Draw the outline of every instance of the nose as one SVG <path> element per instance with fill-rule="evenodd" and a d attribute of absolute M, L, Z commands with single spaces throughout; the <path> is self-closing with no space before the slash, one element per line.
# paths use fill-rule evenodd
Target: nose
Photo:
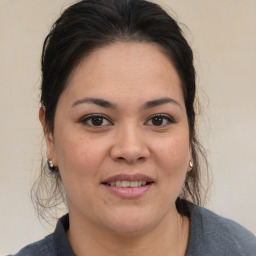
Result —
<path fill-rule="evenodd" d="M 119 131 L 116 132 L 110 154 L 112 159 L 116 161 L 124 161 L 131 164 L 133 163 L 146 161 L 145 160 L 150 156 L 150 151 L 147 145 L 145 137 L 139 128 L 132 127 L 130 126 L 131 127 L 121 128 L 120 126 Z"/>

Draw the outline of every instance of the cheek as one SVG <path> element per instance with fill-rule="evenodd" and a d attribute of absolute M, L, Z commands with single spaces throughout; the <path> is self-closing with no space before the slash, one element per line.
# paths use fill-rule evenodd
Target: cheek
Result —
<path fill-rule="evenodd" d="M 158 178 L 162 181 L 164 185 L 163 187 L 168 198 L 172 194 L 174 201 L 182 188 L 186 175 L 188 169 L 189 155 L 189 137 L 183 134 L 179 136 L 172 136 L 168 139 L 166 138 L 165 140 L 158 144 L 157 151 L 155 154 L 157 158 L 156 160 L 158 164 Z"/>
<path fill-rule="evenodd" d="M 186 175 L 188 167 L 189 155 L 189 140 L 186 135 L 182 134 L 178 136 L 170 136 L 159 142 L 155 147 L 156 151 L 154 152 L 156 167 L 157 165 L 157 177 L 159 186 L 157 188 L 162 196 L 161 197 L 160 204 L 164 204 L 168 201 L 167 205 L 173 205 L 179 194 L 182 189 Z"/>
<path fill-rule="evenodd" d="M 178 137 L 177 136 L 169 139 L 167 139 L 157 145 L 156 145 L 159 162 L 168 167 L 170 168 L 167 168 L 171 170 L 174 169 L 184 169 L 184 167 L 188 165 L 189 157 L 189 141 L 187 137 L 182 136 Z"/>
<path fill-rule="evenodd" d="M 56 149 L 56 155 L 59 167 L 61 174 L 71 176 L 87 176 L 96 175 L 97 171 L 101 164 L 104 159 L 105 153 L 106 155 L 106 150 L 103 143 L 98 143 L 87 138 L 76 136 L 60 136 L 56 138 L 56 146 L 55 151 Z"/>
<path fill-rule="evenodd" d="M 89 202 L 91 197 L 93 197 L 95 190 L 100 180 L 100 171 L 103 153 L 98 145 L 87 140 L 82 140 L 77 138 L 75 136 L 63 139 L 61 142 L 57 143 L 56 152 L 58 160 L 59 169 L 63 184 L 65 188 L 68 199 L 79 208 L 80 200 L 84 202 Z"/>

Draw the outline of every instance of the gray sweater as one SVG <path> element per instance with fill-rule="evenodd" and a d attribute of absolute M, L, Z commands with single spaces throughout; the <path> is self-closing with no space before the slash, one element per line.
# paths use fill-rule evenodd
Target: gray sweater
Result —
<path fill-rule="evenodd" d="M 256 256 L 256 236 L 237 223 L 219 216 L 208 210 L 190 203 L 187 203 L 186 207 L 188 206 L 190 214 L 190 236 L 186 256 Z M 68 241 L 65 233 L 69 227 L 69 216 L 67 214 L 58 221 L 55 231 L 41 240 L 32 244 L 28 245 L 19 251 L 15 256 L 73 256 L 75 255 Z"/>

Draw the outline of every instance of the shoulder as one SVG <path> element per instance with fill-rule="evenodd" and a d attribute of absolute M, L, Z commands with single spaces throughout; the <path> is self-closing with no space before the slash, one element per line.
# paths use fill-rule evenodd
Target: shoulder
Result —
<path fill-rule="evenodd" d="M 234 240 L 244 241 L 245 243 L 251 241 L 255 243 L 256 239 L 255 235 L 242 226 L 236 222 L 226 218 L 222 217 L 215 213 L 211 211 L 201 207 L 198 207 L 197 211 L 199 212 L 203 225 L 205 233 L 208 234 L 222 236 L 227 237 L 227 239 Z"/>
<path fill-rule="evenodd" d="M 200 251 L 204 253 L 199 255 L 213 255 L 252 256 L 256 256 L 256 236 L 252 233 L 239 224 L 231 220 L 222 217 L 216 214 L 211 211 L 201 207 L 193 205 L 191 213 L 191 232 L 195 233 L 190 235 L 193 236 L 201 240 L 200 247 Z"/>
<path fill-rule="evenodd" d="M 56 256 L 55 251 L 53 239 L 53 235 L 52 234 L 47 236 L 43 239 L 28 245 L 21 249 L 17 254 L 16 254 L 12 256 L 36 256 L 34 255 L 41 256 Z M 11 256 L 10 254 L 9 256 Z"/>
<path fill-rule="evenodd" d="M 59 255 L 64 256 L 75 256 L 75 255 L 72 250 L 71 246 L 66 236 L 66 231 L 68 230 L 69 226 L 69 216 L 70 215 L 66 214 L 58 220 L 56 227 L 53 233 L 47 236 L 43 239 L 34 243 L 28 245 L 19 251 L 17 254 L 13 255 L 14 256 L 35 256 L 33 255 L 42 256 L 55 256 Z"/>

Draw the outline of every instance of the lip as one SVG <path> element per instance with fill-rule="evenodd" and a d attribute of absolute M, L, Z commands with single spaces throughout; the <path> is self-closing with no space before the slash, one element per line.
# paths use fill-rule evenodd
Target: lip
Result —
<path fill-rule="evenodd" d="M 142 174 L 135 174 L 131 175 L 127 174 L 119 174 L 110 177 L 104 180 L 101 184 L 108 192 L 122 198 L 130 199 L 134 199 L 140 197 L 144 195 L 151 189 L 154 184 L 154 180 L 150 177 L 146 175 Z M 129 187 L 124 188 L 124 187 L 109 186 L 107 183 L 119 181 L 138 181 L 140 180 L 145 181 L 149 183 L 143 186 L 133 188 Z"/>
<path fill-rule="evenodd" d="M 136 181 L 140 180 L 148 182 L 154 182 L 154 180 L 150 177 L 146 175 L 142 174 L 119 174 L 110 177 L 102 181 L 104 182 L 101 183 L 107 183 L 119 181 Z"/>
<path fill-rule="evenodd" d="M 101 184 L 107 191 L 119 197 L 127 199 L 133 199 L 138 198 L 144 195 L 152 188 L 153 184 L 154 183 L 150 183 L 150 184 L 139 187 L 133 188 L 125 188 L 121 187 L 109 186 L 105 184 Z"/>

